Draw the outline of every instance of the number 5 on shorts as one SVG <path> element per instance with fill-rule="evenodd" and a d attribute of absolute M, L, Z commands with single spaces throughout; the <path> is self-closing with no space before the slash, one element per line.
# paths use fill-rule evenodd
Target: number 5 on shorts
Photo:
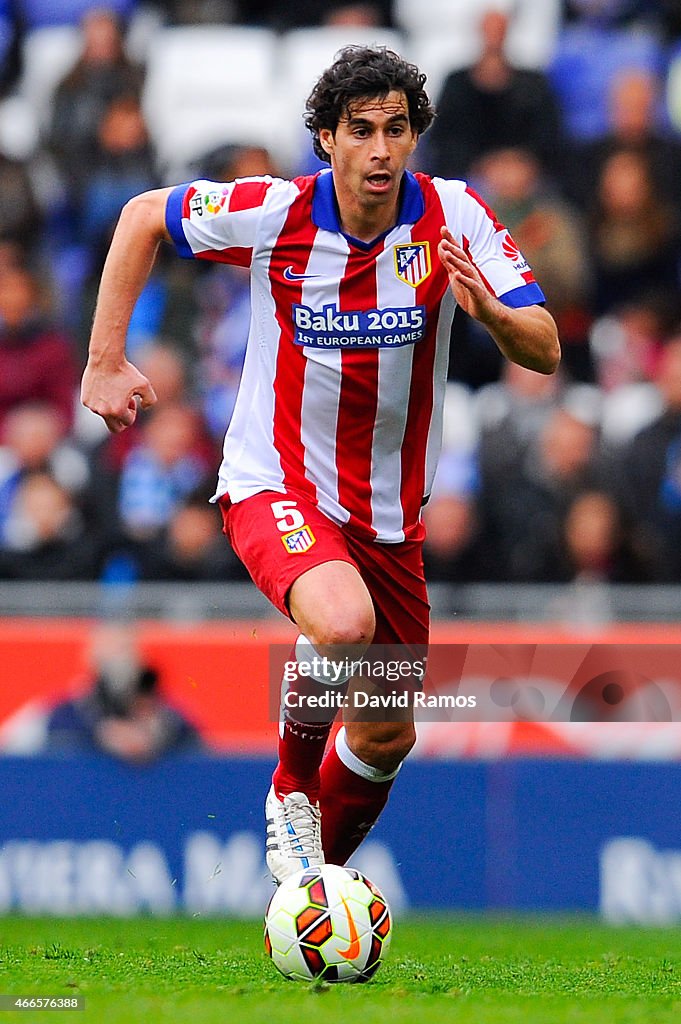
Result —
<path fill-rule="evenodd" d="M 271 503 L 271 509 L 279 531 L 283 533 L 299 529 L 305 525 L 305 518 L 297 507 L 297 502 L 292 500 L 279 500 Z"/>

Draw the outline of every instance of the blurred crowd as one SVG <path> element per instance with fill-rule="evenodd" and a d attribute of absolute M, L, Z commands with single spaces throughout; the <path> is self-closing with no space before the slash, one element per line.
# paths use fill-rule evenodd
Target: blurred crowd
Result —
<path fill-rule="evenodd" d="M 84 654 L 83 672 L 70 681 L 66 695 L 56 702 L 39 698 L 28 701 L 0 725 L 0 750 L 5 754 L 23 755 L 44 753 L 56 755 L 102 753 L 133 765 L 142 766 L 172 753 L 193 754 L 207 750 L 193 722 L 167 696 L 161 674 L 146 658 L 137 631 L 130 623 L 111 619 L 101 621 L 93 627 Z"/>
<path fill-rule="evenodd" d="M 461 313 L 454 319 L 443 458 L 427 509 L 427 575 L 437 580 L 538 582 L 583 579 L 622 582 L 679 581 L 681 571 L 681 0 L 563 0 L 556 51 L 544 67 L 521 65 L 511 57 L 507 42 L 521 1 L 467 1 L 476 18 L 477 47 L 469 64 L 454 62 L 433 96 L 439 116 L 415 155 L 414 169 L 468 180 L 495 210 L 540 281 L 560 330 L 565 355 L 559 375 L 549 378 L 504 363 L 488 335 Z M 54 89 L 37 142 L 20 155 L 6 140 L 0 108 L 0 580 L 232 580 L 246 575 L 221 534 L 219 516 L 209 502 L 239 379 L 249 320 L 249 274 L 241 268 L 183 262 L 164 249 L 135 311 L 128 342 L 130 356 L 152 380 L 160 402 L 132 428 L 114 437 L 77 403 L 77 392 L 99 276 L 120 208 L 133 194 L 169 182 L 145 117 L 145 63 L 130 57 L 129 34 L 141 24 L 258 24 L 282 33 L 307 24 L 345 26 L 351 42 L 353 28 L 401 30 L 401 2 L 258 4 L 245 0 L 163 0 L 145 6 L 121 0 L 107 9 L 82 1 L 0 0 L 3 108 L 9 112 L 22 79 L 27 37 L 54 21 L 79 26 L 79 54 Z M 318 167 L 307 144 L 284 167 L 278 151 L 234 136 L 210 148 L 185 168 L 186 176 L 223 180 L 255 174 L 297 174 Z M 603 72 L 601 114 L 584 84 Z"/>

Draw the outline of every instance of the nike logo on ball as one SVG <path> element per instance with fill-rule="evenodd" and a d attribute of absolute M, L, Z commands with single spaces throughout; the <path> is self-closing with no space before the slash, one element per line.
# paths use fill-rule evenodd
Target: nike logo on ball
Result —
<path fill-rule="evenodd" d="M 348 923 L 350 944 L 346 950 L 337 950 L 340 956 L 348 960 L 354 960 L 359 956 L 361 948 L 360 941 L 356 925 L 344 898 L 340 896 L 346 913 Z"/>
<path fill-rule="evenodd" d="M 283 270 L 283 277 L 289 281 L 298 281 L 320 277 L 322 275 L 312 274 L 300 274 L 293 271 L 292 264 Z"/>

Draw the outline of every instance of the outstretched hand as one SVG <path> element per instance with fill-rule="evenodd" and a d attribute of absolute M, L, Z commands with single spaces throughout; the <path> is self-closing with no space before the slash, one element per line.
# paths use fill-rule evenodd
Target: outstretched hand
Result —
<path fill-rule="evenodd" d="M 83 375 L 81 387 L 81 403 L 103 418 L 110 432 L 118 434 L 134 423 L 137 415 L 138 407 L 147 408 L 153 405 L 157 400 L 153 387 L 147 378 L 130 362 L 126 360 L 114 369 L 89 362 Z"/>
<path fill-rule="evenodd" d="M 470 315 L 484 323 L 489 323 L 494 317 L 495 308 L 499 301 L 488 291 L 479 272 L 470 259 L 465 251 L 456 241 L 453 235 L 446 227 L 441 227 L 442 238 L 438 247 L 438 255 L 449 277 L 450 286 L 459 306 Z"/>
<path fill-rule="evenodd" d="M 534 304 L 519 308 L 508 307 L 489 291 L 478 269 L 447 228 L 442 226 L 438 255 L 449 277 L 450 287 L 460 307 L 484 325 L 505 357 L 527 368 L 543 373 L 554 373 L 560 363 L 560 346 L 555 321 L 542 305 Z"/>

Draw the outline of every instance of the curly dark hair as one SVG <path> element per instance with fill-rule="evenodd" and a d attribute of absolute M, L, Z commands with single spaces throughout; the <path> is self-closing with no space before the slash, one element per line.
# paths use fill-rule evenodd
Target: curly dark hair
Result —
<path fill-rule="evenodd" d="M 386 97 L 393 90 L 404 92 L 408 103 L 410 125 L 419 135 L 426 131 L 436 114 L 423 87 L 427 76 L 387 47 L 372 47 L 352 45 L 339 50 L 333 63 L 320 77 L 306 103 L 305 124 L 313 136 L 314 153 L 321 159 L 329 162 L 330 158 L 321 145 L 319 136 L 321 129 L 328 129 L 335 133 L 339 122 L 348 112 L 353 103 L 360 100 Z"/>

